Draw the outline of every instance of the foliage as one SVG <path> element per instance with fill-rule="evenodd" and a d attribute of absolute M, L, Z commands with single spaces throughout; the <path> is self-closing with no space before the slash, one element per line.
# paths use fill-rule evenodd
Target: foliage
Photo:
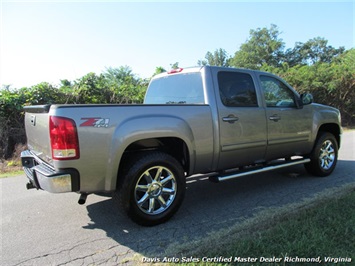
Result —
<path fill-rule="evenodd" d="M 71 92 L 67 95 L 69 96 L 66 103 L 74 103 L 78 104 L 91 103 L 95 104 L 102 103 L 109 103 L 109 95 L 106 86 L 103 74 L 97 75 L 91 72 L 84 76 L 80 79 L 74 82 L 73 87 L 72 85 Z"/>
<path fill-rule="evenodd" d="M 220 49 L 215 50 L 213 54 L 211 52 L 207 52 L 205 56 L 205 59 L 207 60 L 199 60 L 198 63 L 199 66 L 203 66 L 207 65 L 214 66 L 228 67 L 230 58 L 229 58 L 227 53 L 224 49 L 220 48 Z"/>
<path fill-rule="evenodd" d="M 153 75 L 153 76 L 166 72 L 166 71 L 163 67 L 159 66 L 161 67 L 156 67 L 156 69 Z"/>
<path fill-rule="evenodd" d="M 337 108 L 341 111 L 343 124 L 345 126 L 350 126 L 355 124 L 355 106 L 353 103 L 353 99 L 355 99 L 355 49 L 351 49 L 336 57 L 330 62 L 319 62 L 309 65 L 297 65 L 290 68 L 287 63 L 284 63 L 282 67 L 278 68 L 268 66 L 264 66 L 262 70 L 274 73 L 282 77 L 300 93 L 309 92 L 313 94 L 315 102 L 332 106 Z"/>
<path fill-rule="evenodd" d="M 270 28 L 265 28 L 254 30 L 250 30 L 250 38 L 244 43 L 240 46 L 240 50 L 236 52 L 234 56 L 230 61 L 230 65 L 236 67 L 240 67 L 252 69 L 259 69 L 265 64 L 270 66 L 277 67 L 282 63 L 284 43 L 279 37 L 280 32 L 276 25 L 272 24 Z"/>
<path fill-rule="evenodd" d="M 329 45 L 327 40 L 318 36 L 304 43 L 300 42 L 296 43 L 294 48 L 285 49 L 284 43 L 280 37 L 280 31 L 276 25 L 271 25 L 270 28 L 259 28 L 255 30 L 250 30 L 250 36 L 246 42 L 241 45 L 239 50 L 235 52 L 234 57 L 227 59 L 224 57 L 227 66 L 262 70 L 274 73 L 282 77 L 290 84 L 301 93 L 306 92 L 311 92 L 316 102 L 318 103 L 330 105 L 339 109 L 342 114 L 343 125 L 350 126 L 355 124 L 355 105 L 351 102 L 355 97 L 354 82 L 355 69 L 354 48 L 346 51 L 344 47 L 335 48 Z M 226 55 L 225 51 L 220 48 L 213 53 L 207 52 L 204 60 L 199 60 L 198 65 L 223 65 L 218 59 Z"/>
<path fill-rule="evenodd" d="M 288 49 L 285 53 L 285 60 L 290 66 L 303 65 L 307 65 L 314 64 L 320 62 L 327 63 L 331 63 L 333 59 L 337 56 L 341 54 L 345 51 L 345 47 L 341 47 L 337 49 L 331 46 L 327 45 L 328 41 L 323 38 L 318 37 L 311 39 L 305 43 L 297 42 L 293 49 Z"/>
<path fill-rule="evenodd" d="M 11 89 L 10 86 L 4 86 L 0 91 L 0 158 L 10 158 L 17 143 L 26 143 L 23 120 L 24 118 L 23 106 L 30 105 L 53 104 L 111 104 L 122 103 L 127 104 L 138 103 L 142 103 L 148 83 L 148 80 L 143 80 L 134 75 L 129 67 L 125 66 L 117 68 L 109 68 L 102 74 L 89 73 L 81 78 L 72 82 L 65 79 L 60 82 L 59 86 L 55 86 L 45 82 L 30 87 L 26 87 L 19 89 Z"/>
<path fill-rule="evenodd" d="M 255 263 L 242 265 L 292 265 L 284 261 L 284 257 L 316 258 L 320 255 L 321 265 L 338 265 L 334 263 L 326 263 L 324 259 L 328 257 L 339 258 L 355 258 L 355 213 L 353 209 L 355 205 L 355 192 L 353 184 L 344 187 L 324 192 L 303 202 L 273 209 L 266 209 L 254 217 L 235 224 L 231 227 L 222 229 L 200 240 L 188 241 L 183 244 L 176 244 L 171 246 L 168 251 L 169 257 L 190 257 L 199 258 L 206 257 L 213 258 L 222 255 L 226 258 L 258 258 Z M 202 265 L 220 266 L 228 264 L 208 262 Z M 314 265 L 314 263 L 299 263 L 294 263 L 294 265 Z M 282 258 L 279 262 L 271 263 L 272 258 Z M 261 257 L 266 258 L 271 258 L 269 263 L 260 260 Z M 339 265 L 353 265 L 350 263 L 339 263 Z M 201 265 L 200 263 L 191 263 L 190 265 Z"/>
<path fill-rule="evenodd" d="M 12 153 L 14 146 L 16 142 L 12 137 L 16 131 L 16 128 L 24 128 L 21 124 L 22 112 L 22 107 L 25 101 L 23 95 L 18 94 L 9 90 L 8 86 L 0 92 L 0 125 L 1 123 L 0 132 L 0 158 L 6 157 L 10 157 Z"/>
<path fill-rule="evenodd" d="M 304 43 L 298 41 L 293 48 L 285 49 L 284 43 L 280 37 L 280 32 L 277 26 L 272 24 L 269 28 L 259 28 L 255 30 L 250 30 L 250 35 L 246 42 L 241 45 L 239 50 L 235 52 L 234 56 L 230 57 L 224 49 L 220 48 L 212 52 L 207 52 L 204 60 L 198 60 L 199 65 L 231 66 L 262 70 L 275 73 L 282 77 L 300 92 L 312 92 L 316 102 L 333 106 L 341 110 L 344 125 L 355 125 L 355 106 L 352 102 L 355 97 L 355 48 L 346 51 L 344 47 L 335 48 L 329 45 L 326 39 L 318 37 L 311 39 Z M 23 120 L 23 106 L 27 105 L 50 104 L 54 103 L 63 104 L 127 104 L 142 103 L 149 81 L 137 77 L 127 65 L 116 68 L 108 68 L 101 74 L 90 73 L 74 81 L 63 79 L 58 86 L 43 82 L 34 86 L 17 89 L 13 89 L 9 86 L 4 86 L 0 91 L 0 158 L 11 156 L 16 143 L 25 143 L 25 138 Z M 153 76 L 167 71 L 162 67 L 157 67 Z M 172 69 L 179 68 L 179 62 L 169 64 Z"/>
<path fill-rule="evenodd" d="M 108 68 L 104 74 L 107 83 L 107 87 L 111 96 L 109 103 L 142 103 L 144 98 L 145 91 L 148 85 L 146 81 L 139 79 L 133 74 L 131 69 L 127 66 L 123 67 L 117 68 Z"/>
<path fill-rule="evenodd" d="M 179 62 L 174 62 L 176 63 L 170 64 L 171 69 L 178 69 L 179 67 Z"/>

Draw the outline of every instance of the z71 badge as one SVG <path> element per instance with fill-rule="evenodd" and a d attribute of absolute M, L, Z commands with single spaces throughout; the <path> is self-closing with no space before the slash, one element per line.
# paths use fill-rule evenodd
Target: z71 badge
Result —
<path fill-rule="evenodd" d="M 103 127 L 107 128 L 109 125 L 109 119 L 107 118 L 93 117 L 95 118 L 81 118 L 81 120 L 87 120 L 79 125 L 81 126 L 79 127 L 95 127 L 99 128 Z"/>

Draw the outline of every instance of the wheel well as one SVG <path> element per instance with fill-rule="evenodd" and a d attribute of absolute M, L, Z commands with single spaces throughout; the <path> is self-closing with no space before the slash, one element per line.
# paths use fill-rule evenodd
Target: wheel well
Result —
<path fill-rule="evenodd" d="M 188 149 L 186 143 L 182 140 L 178 138 L 172 137 L 164 137 L 162 138 L 153 138 L 140 140 L 133 143 L 128 146 L 124 152 L 123 157 L 129 158 L 134 157 L 135 154 L 140 153 L 146 151 L 158 150 L 166 153 L 170 155 L 180 162 L 185 172 L 188 173 L 189 171 L 189 154 Z M 120 169 L 122 162 L 127 161 L 122 159 L 121 158 Z"/>
<path fill-rule="evenodd" d="M 320 132 L 328 132 L 334 135 L 337 141 L 339 149 L 340 147 L 340 135 L 341 131 L 339 126 L 336 124 L 325 124 L 321 126 L 318 131 L 318 135 L 319 135 Z M 317 135 L 317 139 L 318 137 Z"/>

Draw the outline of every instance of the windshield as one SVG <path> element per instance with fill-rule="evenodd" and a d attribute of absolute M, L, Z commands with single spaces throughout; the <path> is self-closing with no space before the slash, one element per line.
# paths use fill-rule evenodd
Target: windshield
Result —
<path fill-rule="evenodd" d="M 163 76 L 163 77 L 152 80 L 149 86 L 146 94 L 144 103 L 147 104 L 204 104 L 204 94 L 201 76 L 200 71 L 191 73 L 172 75 Z"/>

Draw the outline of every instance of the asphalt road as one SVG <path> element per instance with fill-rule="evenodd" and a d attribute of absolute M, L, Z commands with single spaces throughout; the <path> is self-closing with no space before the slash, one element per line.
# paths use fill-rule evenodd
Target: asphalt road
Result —
<path fill-rule="evenodd" d="M 133 264 L 136 252 L 148 257 L 158 256 L 171 243 L 202 238 L 212 232 L 236 223 L 241 219 L 255 215 L 263 208 L 278 206 L 296 202 L 330 188 L 341 186 L 348 183 L 355 183 L 355 131 L 344 133 L 337 168 L 331 176 L 324 178 L 316 178 L 307 174 L 302 165 L 245 177 L 216 184 L 203 179 L 196 178 L 188 180 L 188 187 L 185 200 L 178 213 L 167 223 L 151 228 L 138 226 L 117 210 L 114 201 L 107 197 L 90 195 L 84 206 L 77 205 L 78 195 L 73 193 L 55 194 L 34 190 L 25 190 L 26 179 L 25 175 L 0 179 L 1 199 L 0 205 L 1 221 L 1 265 L 104 265 Z"/>

